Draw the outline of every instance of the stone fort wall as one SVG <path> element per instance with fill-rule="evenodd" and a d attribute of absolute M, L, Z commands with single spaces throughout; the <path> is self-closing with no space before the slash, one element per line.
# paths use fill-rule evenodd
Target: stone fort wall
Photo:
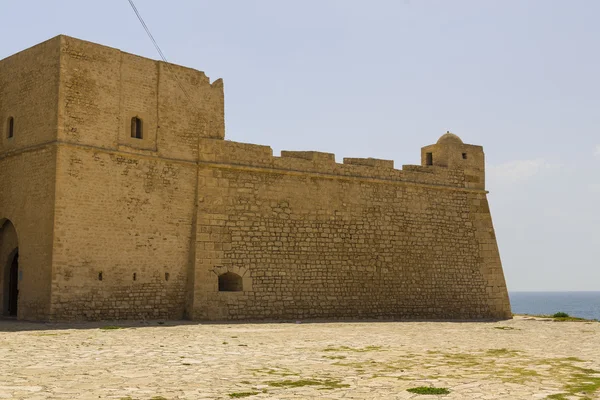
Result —
<path fill-rule="evenodd" d="M 390 160 L 346 159 L 344 164 L 336 164 L 332 154 L 312 152 L 284 152 L 282 157 L 272 157 L 267 147 L 210 140 L 203 140 L 205 152 L 200 155 L 208 163 L 200 166 L 196 258 L 194 285 L 193 317 L 199 319 L 389 318 L 460 319 L 510 318 L 510 308 L 485 191 L 469 187 L 481 185 L 470 172 L 477 169 L 418 166 L 395 170 Z M 242 275 L 244 290 L 239 292 L 218 291 L 218 276 L 226 272 Z M 481 151 L 477 146 L 459 146 L 459 157 L 465 149 Z"/>
<path fill-rule="evenodd" d="M 224 141 L 223 81 L 210 82 L 203 72 L 151 60 L 62 35 L 0 62 L 0 116 L 39 114 L 39 126 L 21 127 L 13 139 L 4 139 L 0 154 L 1 174 L 0 217 L 14 224 L 16 234 L 7 226 L 0 234 L 5 244 L 18 240 L 20 257 L 19 318 L 60 320 L 157 318 L 215 320 L 327 318 L 428 318 L 451 319 L 510 318 L 510 307 L 486 196 L 482 147 L 466 145 L 453 135 L 446 135 L 436 144 L 422 149 L 422 165 L 395 169 L 391 160 L 345 159 L 339 164 L 331 153 L 289 151 L 275 157 L 270 147 Z M 48 84 L 33 87 L 31 97 L 44 96 L 41 104 L 29 100 L 29 94 L 15 107 L 9 82 L 35 79 L 35 73 L 13 79 L 21 63 L 46 71 Z M 143 139 L 132 137 L 132 118 L 143 120 Z M 234 277 L 235 287 L 223 287 L 224 277 Z"/>

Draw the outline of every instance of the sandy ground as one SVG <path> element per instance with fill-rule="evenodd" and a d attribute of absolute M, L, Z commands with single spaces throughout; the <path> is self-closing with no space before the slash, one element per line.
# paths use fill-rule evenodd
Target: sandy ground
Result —
<path fill-rule="evenodd" d="M 235 398 L 260 399 L 429 399 L 433 398 L 454 399 L 600 399 L 600 323 L 596 322 L 555 322 L 518 317 L 509 321 L 482 323 L 414 322 L 216 324 L 137 322 L 118 324 L 122 329 L 110 329 L 109 324 L 42 324 L 0 321 L 0 399 L 226 399 Z M 450 394 L 439 396 L 410 393 L 407 389 L 421 386 L 447 388 Z"/>

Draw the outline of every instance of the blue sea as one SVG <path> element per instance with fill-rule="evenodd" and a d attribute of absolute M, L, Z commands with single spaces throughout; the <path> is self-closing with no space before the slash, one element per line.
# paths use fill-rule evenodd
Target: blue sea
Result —
<path fill-rule="evenodd" d="M 512 310 L 513 314 L 539 314 L 550 315 L 559 312 L 565 312 L 571 316 L 589 319 L 600 319 L 600 292 L 509 292 Z"/>

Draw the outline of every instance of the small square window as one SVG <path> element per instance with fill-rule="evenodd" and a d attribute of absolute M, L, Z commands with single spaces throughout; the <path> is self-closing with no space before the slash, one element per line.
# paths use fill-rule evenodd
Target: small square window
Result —
<path fill-rule="evenodd" d="M 462 159 L 467 159 L 467 153 L 462 153 Z"/>

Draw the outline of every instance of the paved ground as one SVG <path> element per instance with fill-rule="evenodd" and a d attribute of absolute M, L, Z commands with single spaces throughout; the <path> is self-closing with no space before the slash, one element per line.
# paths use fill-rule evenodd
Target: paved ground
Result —
<path fill-rule="evenodd" d="M 251 324 L 132 323 L 123 329 L 111 329 L 105 324 L 54 325 L 0 321 L 0 399 L 227 399 L 231 398 L 266 399 L 428 399 L 440 397 L 410 393 L 407 389 L 421 386 L 447 388 L 450 392 L 443 399 L 543 399 L 550 395 L 555 399 L 581 398 L 589 399 L 600 398 L 600 333 L 600 323 L 556 322 L 518 318 L 510 321 L 486 323 L 395 322 L 349 323 Z"/>

